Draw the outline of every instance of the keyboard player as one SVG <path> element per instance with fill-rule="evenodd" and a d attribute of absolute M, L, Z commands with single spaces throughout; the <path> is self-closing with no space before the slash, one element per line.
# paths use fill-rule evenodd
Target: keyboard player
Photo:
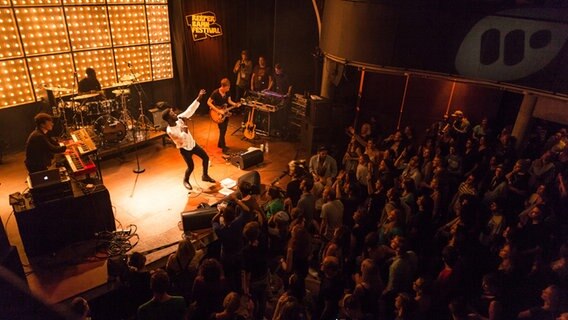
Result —
<path fill-rule="evenodd" d="M 49 136 L 49 132 L 53 129 L 53 120 L 52 116 L 46 113 L 39 113 L 34 118 L 36 128 L 28 137 L 26 144 L 26 157 L 24 163 L 29 173 L 47 170 L 52 164 L 55 154 L 59 154 L 65 152 L 67 148 L 65 145 L 61 145 L 53 138 Z"/>

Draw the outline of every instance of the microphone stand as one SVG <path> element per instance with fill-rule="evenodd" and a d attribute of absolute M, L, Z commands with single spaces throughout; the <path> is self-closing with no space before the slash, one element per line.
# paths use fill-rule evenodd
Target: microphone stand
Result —
<path fill-rule="evenodd" d="M 142 95 L 144 95 L 148 101 L 148 98 L 139 82 L 135 73 L 133 72 L 131 63 L 129 61 L 127 64 L 131 75 L 133 79 L 133 84 L 136 90 L 137 90 L 139 101 L 139 110 L 140 114 L 138 119 L 138 123 L 137 123 L 143 130 L 147 131 L 150 126 L 151 123 L 149 119 L 145 116 L 144 112 Z"/>
<path fill-rule="evenodd" d="M 133 169 L 133 173 L 137 174 L 137 175 L 145 172 L 145 168 L 140 167 L 140 164 L 138 152 L 138 148 L 137 146 L 139 142 L 138 140 L 139 136 L 138 133 L 140 129 L 140 128 L 137 124 L 133 126 L 134 133 L 133 131 L 135 150 L 135 154 L 137 166 Z M 141 97 L 141 91 L 138 87 L 137 82 L 137 78 L 133 71 L 132 72 L 131 64 L 129 63 L 127 64 L 134 81 L 134 86 L 138 92 L 139 97 L 140 109 L 141 114 L 140 117 L 142 117 L 144 122 L 143 105 Z"/>
<path fill-rule="evenodd" d="M 74 79 L 72 89 L 71 108 L 72 109 L 74 113 L 76 113 L 75 98 L 76 95 L 75 88 L 76 85 L 75 82 L 77 83 L 77 95 L 78 93 L 78 83 L 79 81 L 77 72 L 75 70 L 74 75 Z M 79 114 L 81 125 L 82 127 L 83 125 L 83 115 L 79 107 Z M 78 127 L 76 121 L 76 114 L 74 114 L 73 119 L 74 125 L 74 129 L 78 129 Z"/>

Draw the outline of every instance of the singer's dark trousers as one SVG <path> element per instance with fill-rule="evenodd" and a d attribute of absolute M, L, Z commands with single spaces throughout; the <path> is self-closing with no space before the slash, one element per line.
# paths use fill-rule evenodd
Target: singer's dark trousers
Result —
<path fill-rule="evenodd" d="M 192 158 L 193 155 L 196 155 L 202 159 L 203 167 L 203 175 L 208 175 L 209 158 L 203 148 L 196 144 L 192 150 L 187 150 L 183 148 L 179 149 L 182 156 L 187 165 L 187 168 L 185 172 L 184 178 L 184 182 L 189 182 L 190 176 L 194 169 L 194 162 Z"/>

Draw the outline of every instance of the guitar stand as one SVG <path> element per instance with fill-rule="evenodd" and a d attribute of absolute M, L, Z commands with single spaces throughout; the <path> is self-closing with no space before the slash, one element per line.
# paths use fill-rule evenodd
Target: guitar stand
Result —
<path fill-rule="evenodd" d="M 244 132 L 244 130 L 245 126 L 243 122 L 241 122 L 240 126 L 231 133 L 231 136 L 233 136 L 239 132 Z"/>

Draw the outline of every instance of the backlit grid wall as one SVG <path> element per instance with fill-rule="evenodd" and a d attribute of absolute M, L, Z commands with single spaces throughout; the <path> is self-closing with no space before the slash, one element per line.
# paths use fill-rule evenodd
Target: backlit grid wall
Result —
<path fill-rule="evenodd" d="M 12 10 L 8 8 L 0 9 L 0 39 L 3 44 L 0 48 L 0 59 L 8 58 L 13 57 L 23 57 L 23 52 L 19 41 L 17 29 L 16 28 Z"/>
<path fill-rule="evenodd" d="M 148 81 L 172 78 L 173 74 L 167 0 L 0 0 L 0 88 L 0 108 L 38 101 L 42 95 L 45 86 L 78 89 L 74 71 L 79 79 L 83 78 L 85 69 L 92 66 L 97 72 L 97 76 L 103 87 L 110 87 L 117 82 L 123 82 L 134 73 L 138 81 Z"/>

